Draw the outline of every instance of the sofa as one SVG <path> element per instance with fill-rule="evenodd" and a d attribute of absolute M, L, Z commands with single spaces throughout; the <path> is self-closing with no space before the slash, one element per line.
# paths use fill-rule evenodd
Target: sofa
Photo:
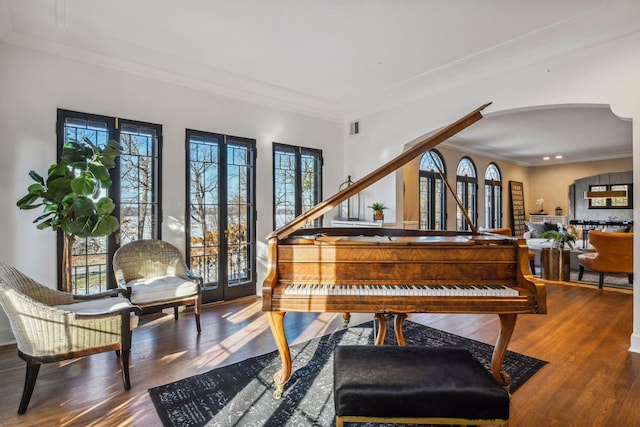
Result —
<path fill-rule="evenodd" d="M 524 233 L 523 237 L 526 241 L 530 249 L 534 251 L 536 255 L 534 263 L 537 265 L 541 265 L 540 251 L 544 248 L 550 248 L 553 244 L 553 240 L 538 237 L 538 235 L 547 230 L 565 230 L 574 236 L 576 240 L 572 245 L 573 247 L 571 257 L 571 270 L 578 270 L 579 266 L 578 259 L 578 255 L 582 253 L 595 251 L 595 248 L 590 244 L 588 236 L 590 232 L 596 230 L 610 232 L 632 232 L 632 227 L 626 226 L 592 226 L 584 229 L 570 225 L 533 222 L 525 222 L 529 230 Z"/>

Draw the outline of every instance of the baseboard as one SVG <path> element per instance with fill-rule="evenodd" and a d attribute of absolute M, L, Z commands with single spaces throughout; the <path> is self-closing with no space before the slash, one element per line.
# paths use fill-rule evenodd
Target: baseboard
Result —
<path fill-rule="evenodd" d="M 630 352 L 640 353 L 640 334 L 635 334 L 635 333 L 631 335 L 631 345 L 629 349 Z"/>

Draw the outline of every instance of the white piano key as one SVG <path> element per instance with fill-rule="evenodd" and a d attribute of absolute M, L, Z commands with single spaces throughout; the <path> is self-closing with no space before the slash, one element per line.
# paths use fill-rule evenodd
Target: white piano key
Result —
<path fill-rule="evenodd" d="M 286 295 L 314 295 L 383 296 L 496 296 L 500 297 L 519 296 L 518 291 L 505 285 L 490 284 L 474 285 L 452 285 L 448 284 L 418 285 L 332 285 L 310 284 L 292 284 L 285 287 L 283 293 Z"/>

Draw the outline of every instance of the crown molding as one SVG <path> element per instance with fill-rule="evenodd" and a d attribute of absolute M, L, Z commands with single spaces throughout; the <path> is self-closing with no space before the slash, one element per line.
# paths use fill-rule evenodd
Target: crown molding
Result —
<path fill-rule="evenodd" d="M 276 86 L 249 79 L 199 64 L 191 64 L 182 59 L 161 57 L 144 52 L 134 60 L 125 56 L 133 57 L 135 53 L 130 48 L 123 58 L 75 47 L 59 42 L 20 32 L 11 31 L 0 38 L 0 42 L 10 45 L 36 51 L 54 56 L 120 71 L 216 95 L 313 117 L 334 122 L 344 123 L 344 117 L 337 106 L 333 103 Z M 186 70 L 195 68 L 202 71 L 197 76 L 187 75 Z M 157 62 L 163 62 L 163 67 L 158 66 Z"/>

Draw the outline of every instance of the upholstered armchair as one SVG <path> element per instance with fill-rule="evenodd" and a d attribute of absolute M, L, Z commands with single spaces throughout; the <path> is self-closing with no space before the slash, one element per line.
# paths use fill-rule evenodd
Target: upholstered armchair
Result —
<path fill-rule="evenodd" d="M 159 240 L 136 240 L 121 246 L 114 255 L 113 264 L 116 279 L 119 286 L 126 291 L 131 302 L 139 306 L 145 311 L 173 307 L 175 320 L 178 320 L 178 306 L 194 304 L 195 316 L 197 331 L 201 332 L 200 318 L 202 286 L 203 279 L 193 274 L 188 268 L 182 255 L 176 247 L 167 242 Z"/>
<path fill-rule="evenodd" d="M 589 232 L 589 243 L 594 247 L 595 251 L 578 255 L 579 269 L 579 275 L 578 280 L 582 279 L 585 267 L 591 270 L 599 272 L 599 288 L 603 287 L 604 273 L 626 273 L 630 284 L 633 284 L 633 232 L 607 232 L 594 230 Z"/>
<path fill-rule="evenodd" d="M 485 231 L 496 234 L 507 236 L 512 236 L 511 228 L 505 228 L 500 228 L 486 229 Z M 535 252 L 529 249 L 528 254 L 530 269 L 532 274 L 535 275 Z"/>
<path fill-rule="evenodd" d="M 124 297 L 106 297 L 120 295 L 122 290 L 116 289 L 98 294 L 81 296 L 55 290 L 40 284 L 14 268 L 0 261 L 0 305 L 7 314 L 13 334 L 17 342 L 18 356 L 27 362 L 25 383 L 18 413 L 22 414 L 26 411 L 30 401 L 41 364 L 60 361 L 113 350 L 120 356 L 122 376 L 125 390 L 130 389 L 129 364 L 132 330 L 137 324 L 137 317 L 133 314 L 141 311 Z"/>

